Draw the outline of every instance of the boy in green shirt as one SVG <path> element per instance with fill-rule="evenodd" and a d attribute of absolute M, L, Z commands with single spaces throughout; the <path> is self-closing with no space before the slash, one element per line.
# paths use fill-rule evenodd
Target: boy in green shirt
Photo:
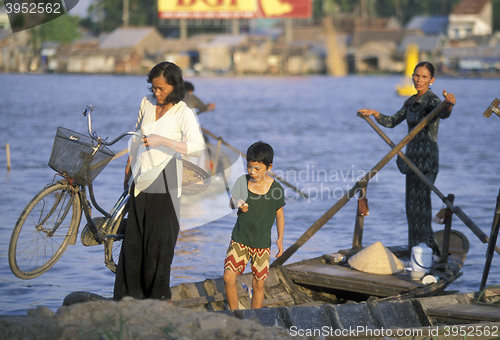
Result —
<path fill-rule="evenodd" d="M 231 192 L 231 205 L 238 209 L 237 220 L 232 232 L 231 242 L 226 253 L 224 268 L 224 279 L 227 298 L 230 309 L 238 309 L 238 297 L 236 281 L 238 275 L 242 274 L 247 264 L 251 259 L 251 267 L 253 275 L 252 287 L 253 293 L 251 308 L 262 308 L 264 296 L 265 280 L 268 275 L 270 263 L 271 232 L 272 226 L 276 222 L 278 236 L 277 243 L 278 249 L 277 258 L 283 253 L 283 238 L 285 222 L 283 208 L 285 204 L 283 187 L 268 175 L 268 171 L 272 169 L 274 151 L 269 144 L 259 141 L 249 147 L 246 154 L 248 175 L 242 176 L 237 180 Z"/>

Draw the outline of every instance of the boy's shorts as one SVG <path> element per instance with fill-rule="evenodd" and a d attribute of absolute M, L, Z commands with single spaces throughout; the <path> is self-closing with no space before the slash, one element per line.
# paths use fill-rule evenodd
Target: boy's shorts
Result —
<path fill-rule="evenodd" d="M 226 253 L 226 256 L 224 264 L 224 270 L 228 270 L 236 272 L 240 275 L 242 275 L 247 264 L 251 259 L 251 268 L 254 278 L 258 280 L 265 280 L 268 276 L 270 264 L 270 248 L 252 248 L 231 240 L 230 244 Z"/>

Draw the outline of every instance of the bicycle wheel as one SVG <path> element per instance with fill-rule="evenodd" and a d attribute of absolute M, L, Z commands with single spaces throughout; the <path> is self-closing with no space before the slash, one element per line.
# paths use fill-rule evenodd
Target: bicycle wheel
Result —
<path fill-rule="evenodd" d="M 41 190 L 30 202 L 23 211 L 18 220 L 11 235 L 8 257 L 11 270 L 19 279 L 32 279 L 42 274 L 52 267 L 64 252 L 70 241 L 74 241 L 77 233 L 81 215 L 80 199 L 70 184 L 66 182 L 57 182 Z"/>
<path fill-rule="evenodd" d="M 112 223 L 107 231 L 106 239 L 104 243 L 105 245 L 105 263 L 108 268 L 115 274 L 118 263 L 125 230 L 127 210 L 128 206 L 127 205 L 128 197 L 123 203 Z"/>

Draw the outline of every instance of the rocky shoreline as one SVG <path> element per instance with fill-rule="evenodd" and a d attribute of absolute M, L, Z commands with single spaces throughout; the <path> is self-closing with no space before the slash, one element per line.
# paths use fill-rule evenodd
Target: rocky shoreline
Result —
<path fill-rule="evenodd" d="M 26 316 L 0 316 L 0 339 L 35 339 L 46 340 L 63 339 L 80 340 L 120 339 L 124 340 L 135 339 L 263 339 L 287 339 L 292 338 L 286 329 L 278 327 L 265 327 L 254 321 L 240 320 L 232 316 L 221 313 L 198 311 L 178 307 L 164 301 L 154 300 L 137 300 L 130 298 L 125 298 L 119 302 L 106 300 L 85 302 L 60 307 L 55 313 L 45 306 L 29 310 Z"/>

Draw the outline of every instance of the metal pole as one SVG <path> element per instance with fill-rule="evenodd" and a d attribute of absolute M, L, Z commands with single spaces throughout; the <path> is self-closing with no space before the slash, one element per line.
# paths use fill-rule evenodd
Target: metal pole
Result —
<path fill-rule="evenodd" d="M 187 40 L 188 36 L 188 30 L 187 19 L 179 19 L 179 31 L 180 29 L 179 37 L 181 41 Z"/>
<path fill-rule="evenodd" d="M 239 35 L 240 31 L 240 26 L 239 19 L 232 19 L 232 34 L 236 36 L 237 35 Z"/>
<path fill-rule="evenodd" d="M 362 246 L 362 242 L 364 223 L 364 217 L 368 215 L 368 204 L 366 196 L 366 187 L 359 189 L 358 207 L 357 208 L 355 223 L 353 238 L 352 247 L 355 248 Z"/>

